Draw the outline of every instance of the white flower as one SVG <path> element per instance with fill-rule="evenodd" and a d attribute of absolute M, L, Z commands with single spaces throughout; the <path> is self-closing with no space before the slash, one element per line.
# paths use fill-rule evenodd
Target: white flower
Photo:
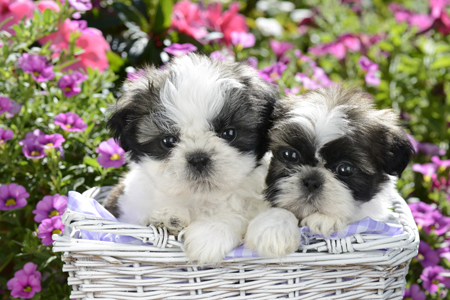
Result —
<path fill-rule="evenodd" d="M 266 36 L 270 36 L 279 37 L 282 35 L 283 29 L 279 22 L 275 19 L 271 18 L 266 18 L 260 17 L 255 20 L 257 28 L 259 29 L 262 35 Z"/>
<path fill-rule="evenodd" d="M 311 10 L 307 9 L 297 9 L 293 11 L 292 11 L 290 15 L 291 18 L 293 22 L 298 23 L 299 23 L 304 19 L 309 18 L 313 16 L 313 12 Z"/>

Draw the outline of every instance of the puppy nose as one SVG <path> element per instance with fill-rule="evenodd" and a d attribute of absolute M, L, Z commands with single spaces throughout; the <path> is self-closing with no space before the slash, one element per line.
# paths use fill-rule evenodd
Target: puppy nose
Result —
<path fill-rule="evenodd" d="M 209 163 L 210 159 L 209 158 L 206 154 L 199 153 L 199 154 L 192 155 L 188 160 L 188 163 L 193 167 L 199 172 L 201 172 L 206 168 Z"/>
<path fill-rule="evenodd" d="M 306 188 L 307 188 L 309 192 L 313 192 L 322 186 L 322 182 L 317 179 L 313 177 L 311 177 L 309 178 L 303 179 L 303 183 Z"/>

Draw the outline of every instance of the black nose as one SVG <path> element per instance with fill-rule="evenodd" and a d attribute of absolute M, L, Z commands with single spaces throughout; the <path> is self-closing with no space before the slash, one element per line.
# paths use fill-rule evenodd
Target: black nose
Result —
<path fill-rule="evenodd" d="M 312 177 L 309 178 L 303 179 L 303 183 L 306 188 L 307 188 L 309 192 L 313 192 L 322 186 L 322 182 L 316 178 Z"/>
<path fill-rule="evenodd" d="M 196 155 L 192 155 L 188 160 L 188 163 L 193 167 L 199 172 L 201 172 L 206 168 L 210 161 L 209 157 L 205 154 L 194 154 Z"/>

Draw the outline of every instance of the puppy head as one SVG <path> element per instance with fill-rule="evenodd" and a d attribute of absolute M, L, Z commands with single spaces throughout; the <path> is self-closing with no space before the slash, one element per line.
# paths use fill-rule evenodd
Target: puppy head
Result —
<path fill-rule="evenodd" d="M 277 94 L 271 86 L 260 79 L 256 71 L 245 63 L 237 63 L 213 61 L 204 56 L 191 54 L 175 59 L 162 70 L 151 67 L 145 69 L 145 74 L 137 79 L 127 82 L 128 89 L 115 106 L 108 125 L 117 140 L 128 154 L 132 162 L 139 165 L 152 179 L 157 186 L 169 194 L 188 194 L 207 195 L 212 192 L 232 191 L 250 174 L 267 151 L 268 145 L 267 136 L 274 104 Z"/>
<path fill-rule="evenodd" d="M 291 210 L 300 219 L 316 212 L 330 215 L 354 212 L 355 205 L 370 201 L 387 183 L 390 175 L 400 176 L 407 165 L 413 152 L 412 145 L 397 124 L 397 116 L 390 110 L 377 110 L 372 106 L 370 96 L 358 90 L 335 86 L 309 92 L 298 97 L 289 97 L 281 100 L 275 110 L 275 122 L 270 134 L 270 146 L 273 156 L 266 181 L 268 188 L 266 192 L 268 199 L 275 205 Z"/>

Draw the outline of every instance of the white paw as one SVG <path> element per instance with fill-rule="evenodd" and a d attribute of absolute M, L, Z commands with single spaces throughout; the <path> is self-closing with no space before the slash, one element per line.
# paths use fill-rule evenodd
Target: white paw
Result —
<path fill-rule="evenodd" d="M 151 216 L 147 219 L 146 219 L 141 222 L 147 226 L 151 224 L 157 227 L 166 227 L 170 234 L 177 236 L 183 229 L 189 225 L 190 221 L 190 215 L 188 210 L 184 208 L 176 208 L 170 207 L 172 208 L 163 208 L 153 212 Z"/>
<path fill-rule="evenodd" d="M 348 224 L 346 219 L 339 218 L 335 216 L 331 216 L 319 213 L 314 213 L 304 218 L 301 222 L 301 226 L 308 226 L 312 233 L 313 233 L 328 237 L 334 232 L 342 232 Z"/>
<path fill-rule="evenodd" d="M 298 220 L 291 212 L 281 208 L 271 208 L 268 210 L 263 212 L 250 222 L 245 238 L 245 246 L 250 249 L 257 251 L 259 255 L 269 257 L 282 257 L 297 250 L 300 244 L 300 232 L 298 226 Z"/>
<path fill-rule="evenodd" d="M 242 241 L 242 233 L 238 230 L 220 222 L 208 221 L 195 221 L 186 228 L 184 236 L 185 237 L 184 244 L 185 251 L 187 256 L 191 262 L 196 262 L 200 265 L 209 264 L 219 264 L 231 250 L 238 246 Z"/>

